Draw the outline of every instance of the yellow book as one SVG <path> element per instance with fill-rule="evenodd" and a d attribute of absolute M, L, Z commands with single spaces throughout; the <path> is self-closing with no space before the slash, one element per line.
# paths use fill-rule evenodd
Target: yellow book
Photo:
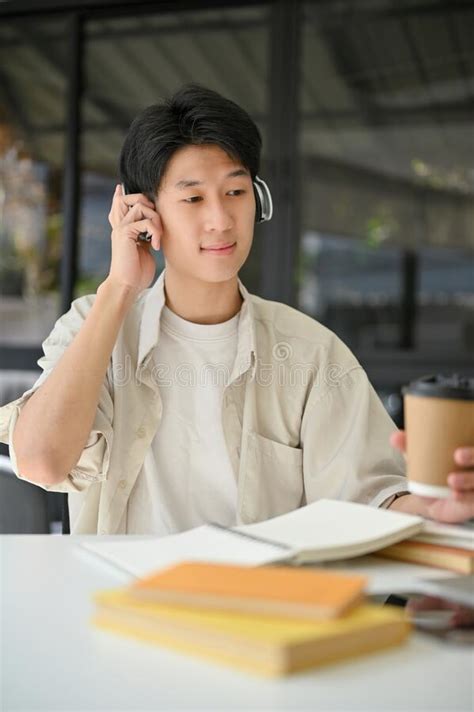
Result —
<path fill-rule="evenodd" d="M 135 600 L 124 590 L 99 591 L 94 597 L 97 607 L 92 623 L 99 628 L 190 654 L 200 656 L 256 674 L 278 676 L 397 645 L 406 639 L 411 626 L 401 609 L 365 604 L 337 619 L 321 621 L 305 621 L 195 608 L 188 608 Z"/>

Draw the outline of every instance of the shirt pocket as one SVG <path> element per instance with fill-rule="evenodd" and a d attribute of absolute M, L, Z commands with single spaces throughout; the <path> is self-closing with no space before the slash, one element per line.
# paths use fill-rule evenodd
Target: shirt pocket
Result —
<path fill-rule="evenodd" d="M 261 521 L 293 510 L 301 506 L 304 492 L 303 477 L 303 453 L 302 449 L 289 446 L 265 437 L 251 430 L 247 436 L 247 447 L 245 456 L 241 461 L 242 470 L 239 483 L 241 487 L 240 497 L 241 501 L 240 512 L 241 523 L 249 523 Z"/>

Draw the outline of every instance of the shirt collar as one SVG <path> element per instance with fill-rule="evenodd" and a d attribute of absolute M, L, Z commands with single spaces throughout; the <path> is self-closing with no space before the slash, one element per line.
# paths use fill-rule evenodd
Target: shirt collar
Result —
<path fill-rule="evenodd" d="M 165 304 L 165 270 L 163 270 L 156 281 L 152 288 L 148 290 L 144 300 L 144 305 L 140 324 L 138 352 L 137 374 L 150 356 L 152 351 L 158 343 L 159 338 L 161 313 Z M 257 360 L 256 350 L 255 323 L 251 296 L 239 278 L 238 281 L 239 290 L 243 300 L 241 308 L 238 331 L 238 340 L 237 353 L 230 381 L 237 378 L 251 367 L 251 378 L 254 379 Z"/>

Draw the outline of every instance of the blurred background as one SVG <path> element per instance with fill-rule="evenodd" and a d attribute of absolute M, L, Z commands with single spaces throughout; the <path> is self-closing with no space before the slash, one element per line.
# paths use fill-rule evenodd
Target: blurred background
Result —
<path fill-rule="evenodd" d="M 474 344 L 474 1 L 422 0 L 276 0 L 272 2 L 158 2 L 2 0 L 0 8 L 0 405 L 18 396 L 36 379 L 42 342 L 74 297 L 94 291 L 107 274 L 110 257 L 109 208 L 117 176 L 117 158 L 126 130 L 137 111 L 168 96 L 187 81 L 197 81 L 236 101 L 250 113 L 264 136 L 261 174 L 272 190 L 275 210 L 272 222 L 257 227 L 253 250 L 241 276 L 249 291 L 296 306 L 336 332 L 356 354 L 397 425 L 402 425 L 400 386 L 415 377 L 432 372 L 472 372 Z"/>

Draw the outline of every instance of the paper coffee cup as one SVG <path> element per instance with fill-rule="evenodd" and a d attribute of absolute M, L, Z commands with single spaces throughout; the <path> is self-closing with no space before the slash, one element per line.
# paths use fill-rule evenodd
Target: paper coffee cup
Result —
<path fill-rule="evenodd" d="M 454 451 L 460 446 L 474 446 L 474 378 L 462 377 L 455 375 L 449 376 L 437 375 L 424 377 L 411 383 L 402 390 L 404 398 L 404 413 L 406 437 L 408 491 L 418 495 L 433 497 L 446 497 L 451 493 L 446 479 L 450 472 L 463 470 L 454 460 Z"/>

